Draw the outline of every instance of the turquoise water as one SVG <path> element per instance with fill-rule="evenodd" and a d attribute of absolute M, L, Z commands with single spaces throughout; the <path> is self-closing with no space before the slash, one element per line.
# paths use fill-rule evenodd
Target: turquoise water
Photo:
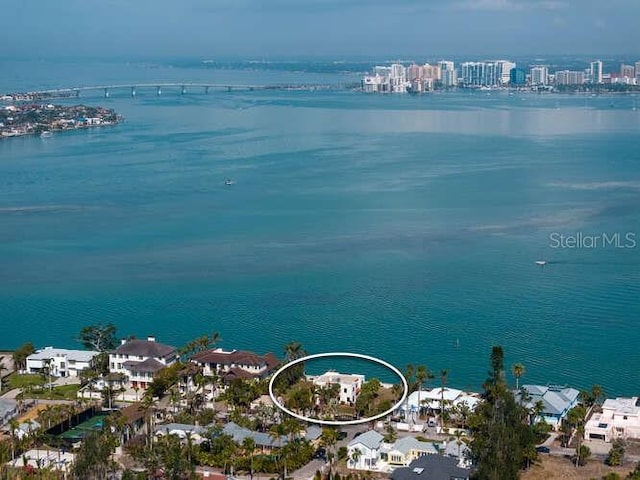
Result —
<path fill-rule="evenodd" d="M 491 345 L 504 345 L 508 363 L 521 362 L 527 367 L 523 381 L 588 387 L 599 382 L 610 395 L 636 395 L 640 384 L 640 208 L 640 115 L 631 96 L 606 97 L 450 93 L 419 97 L 365 95 L 353 92 L 242 92 L 180 95 L 167 91 L 158 99 L 151 91 L 132 99 L 124 92 L 113 92 L 111 98 L 83 97 L 82 102 L 114 107 L 127 121 L 113 128 L 53 135 L 51 139 L 19 138 L 0 142 L 0 339 L 4 348 L 32 340 L 36 345 L 77 346 L 73 338 L 84 324 L 115 322 L 120 336 L 155 334 L 159 341 L 179 345 L 206 332 L 220 331 L 223 347 L 277 352 L 290 340 L 302 342 L 309 353 L 348 351 L 375 355 L 403 369 L 407 363 L 426 364 L 433 370 L 449 369 L 449 385 L 478 389 L 486 375 Z M 57 65 L 23 62 L 0 82 L 1 91 L 122 81 L 239 79 L 241 83 L 300 79 L 301 73 L 223 72 L 127 65 Z M 551 249 L 550 234 L 636 234 L 637 248 Z M 342 77 L 324 75 L 311 80 L 342 81 Z M 542 256 L 549 263 L 542 269 L 533 263 Z M 236 182 L 230 187 L 223 185 L 227 176 Z"/>

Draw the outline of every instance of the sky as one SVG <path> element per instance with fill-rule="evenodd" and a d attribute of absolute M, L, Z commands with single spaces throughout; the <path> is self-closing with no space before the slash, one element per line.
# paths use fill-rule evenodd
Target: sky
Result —
<path fill-rule="evenodd" d="M 52 56 L 135 57 L 183 56 L 209 58 L 354 57 L 424 55 L 481 55 L 495 57 L 536 54 L 640 54 L 636 23 L 640 17 L 640 0 L 279 0 L 0 0 L 0 11 L 3 19 L 0 37 L 3 54 L 30 57 Z"/>

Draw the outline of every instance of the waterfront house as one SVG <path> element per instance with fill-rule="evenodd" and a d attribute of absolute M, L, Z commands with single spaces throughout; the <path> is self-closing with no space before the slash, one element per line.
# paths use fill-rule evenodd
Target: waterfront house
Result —
<path fill-rule="evenodd" d="M 218 376 L 223 378 L 227 381 L 237 378 L 263 378 L 273 372 L 280 362 L 273 354 L 258 355 L 249 351 L 236 350 L 226 351 L 221 348 L 208 350 L 197 353 L 191 357 L 191 362 L 202 367 L 202 373 L 206 376 Z"/>
<path fill-rule="evenodd" d="M 383 444 L 383 436 L 375 430 L 369 430 L 353 439 L 347 446 L 348 460 L 347 466 L 352 469 L 367 470 L 377 470 L 380 457 L 380 451 Z"/>
<path fill-rule="evenodd" d="M 340 403 L 351 405 L 355 403 L 357 397 L 360 392 L 365 379 L 365 375 L 351 374 L 344 374 L 333 371 L 328 371 L 325 373 L 316 377 L 308 377 L 314 384 L 320 387 L 325 387 L 333 385 L 339 385 L 339 399 Z"/>
<path fill-rule="evenodd" d="M 528 408 L 533 410 L 538 402 L 541 402 L 542 410 L 536 421 L 543 420 L 557 430 L 560 426 L 563 419 L 565 419 L 569 411 L 578 404 L 579 390 L 565 386 L 551 385 L 544 386 L 536 385 L 523 385 L 519 391 L 513 392 L 517 401 L 522 403 Z"/>
<path fill-rule="evenodd" d="M 390 476 L 391 480 L 468 480 L 471 474 L 471 470 L 466 468 L 461 468 L 458 464 L 457 459 L 445 456 L 437 455 L 426 455 L 418 458 L 411 462 L 408 467 L 401 467 L 394 470 Z"/>
<path fill-rule="evenodd" d="M 599 439 L 609 442 L 618 438 L 627 439 L 631 438 L 640 439 L 640 398 L 636 397 L 626 398 L 620 397 L 615 399 L 607 399 L 602 406 L 602 412 L 598 413 L 594 413 L 585 426 L 585 439 Z"/>
<path fill-rule="evenodd" d="M 146 340 L 136 339 L 123 339 L 120 346 L 109 355 L 109 366 L 111 374 L 124 374 L 132 389 L 146 389 L 156 373 L 160 370 L 176 362 L 178 357 L 176 347 L 156 342 L 155 337 L 149 336 Z"/>
<path fill-rule="evenodd" d="M 32 374 L 47 373 L 54 377 L 78 377 L 79 373 L 84 369 L 93 367 L 95 357 L 100 353 L 96 351 L 74 350 L 54 348 L 50 346 L 33 353 L 26 358 L 26 372 Z"/>

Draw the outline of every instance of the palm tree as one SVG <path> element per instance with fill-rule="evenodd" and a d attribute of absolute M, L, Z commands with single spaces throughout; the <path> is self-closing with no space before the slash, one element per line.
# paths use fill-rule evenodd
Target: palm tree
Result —
<path fill-rule="evenodd" d="M 286 362 L 290 362 L 296 359 L 304 357 L 306 353 L 302 347 L 302 344 L 298 342 L 289 342 L 284 349 Z"/>
<path fill-rule="evenodd" d="M 516 390 L 519 390 L 519 379 L 525 372 L 525 368 L 522 364 L 518 363 L 517 363 L 512 366 L 512 372 L 516 379 Z"/>
<path fill-rule="evenodd" d="M 355 448 L 351 453 L 350 458 L 354 468 L 356 468 L 357 465 L 360 458 L 361 458 L 362 452 L 359 448 Z"/>
<path fill-rule="evenodd" d="M 444 403 L 444 392 L 446 387 L 448 374 L 448 370 L 444 369 L 440 371 L 441 385 L 441 400 L 440 411 L 441 425 L 444 429 L 444 418 L 445 420 L 444 411 L 445 406 Z"/>
<path fill-rule="evenodd" d="M 287 431 L 286 426 L 282 423 L 278 423 L 271 426 L 269 430 L 269 435 L 277 444 L 279 452 L 280 457 L 282 458 L 282 437 L 286 435 Z M 284 477 L 286 480 L 286 462 L 283 462 L 284 466 Z"/>
<path fill-rule="evenodd" d="M 601 400 L 604 396 L 604 392 L 601 386 L 599 385 L 593 385 L 591 390 L 592 398 L 594 399 L 595 403 L 599 405 Z"/>
<path fill-rule="evenodd" d="M 15 457 L 16 445 L 16 430 L 18 429 L 19 425 L 18 421 L 14 418 L 12 418 L 9 422 L 11 441 L 11 460 L 13 461 Z"/>
<path fill-rule="evenodd" d="M 415 375 L 417 383 L 418 389 L 418 415 L 420 418 L 422 409 L 421 404 L 421 394 L 422 388 L 427 381 L 433 377 L 433 375 L 426 366 L 420 364 L 417 368 Z"/>
<path fill-rule="evenodd" d="M 333 471 L 332 467 L 334 455 L 332 451 L 336 444 L 338 440 L 338 434 L 336 428 L 322 428 L 321 440 L 322 444 L 327 448 L 327 455 L 329 462 L 329 478 L 332 480 L 333 478 Z"/>
<path fill-rule="evenodd" d="M 4 362 L 4 356 L 0 357 L 0 391 L 2 391 L 3 385 L 3 372 L 4 370 L 8 370 Z"/>
<path fill-rule="evenodd" d="M 243 440 L 242 445 L 245 455 L 248 455 L 250 459 L 250 478 L 253 479 L 254 470 L 253 469 L 253 463 L 254 455 L 256 448 L 256 443 L 254 439 L 250 437 L 245 437 Z"/>

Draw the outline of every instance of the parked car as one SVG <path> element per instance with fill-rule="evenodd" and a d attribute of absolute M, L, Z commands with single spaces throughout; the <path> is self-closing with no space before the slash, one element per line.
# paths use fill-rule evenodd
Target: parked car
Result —
<path fill-rule="evenodd" d="M 326 449 L 322 448 L 318 448 L 314 454 L 313 457 L 315 459 L 321 459 L 326 461 Z"/>
<path fill-rule="evenodd" d="M 537 448 L 536 446 L 536 451 L 540 453 L 550 454 L 550 448 L 545 446 L 538 446 Z"/>

